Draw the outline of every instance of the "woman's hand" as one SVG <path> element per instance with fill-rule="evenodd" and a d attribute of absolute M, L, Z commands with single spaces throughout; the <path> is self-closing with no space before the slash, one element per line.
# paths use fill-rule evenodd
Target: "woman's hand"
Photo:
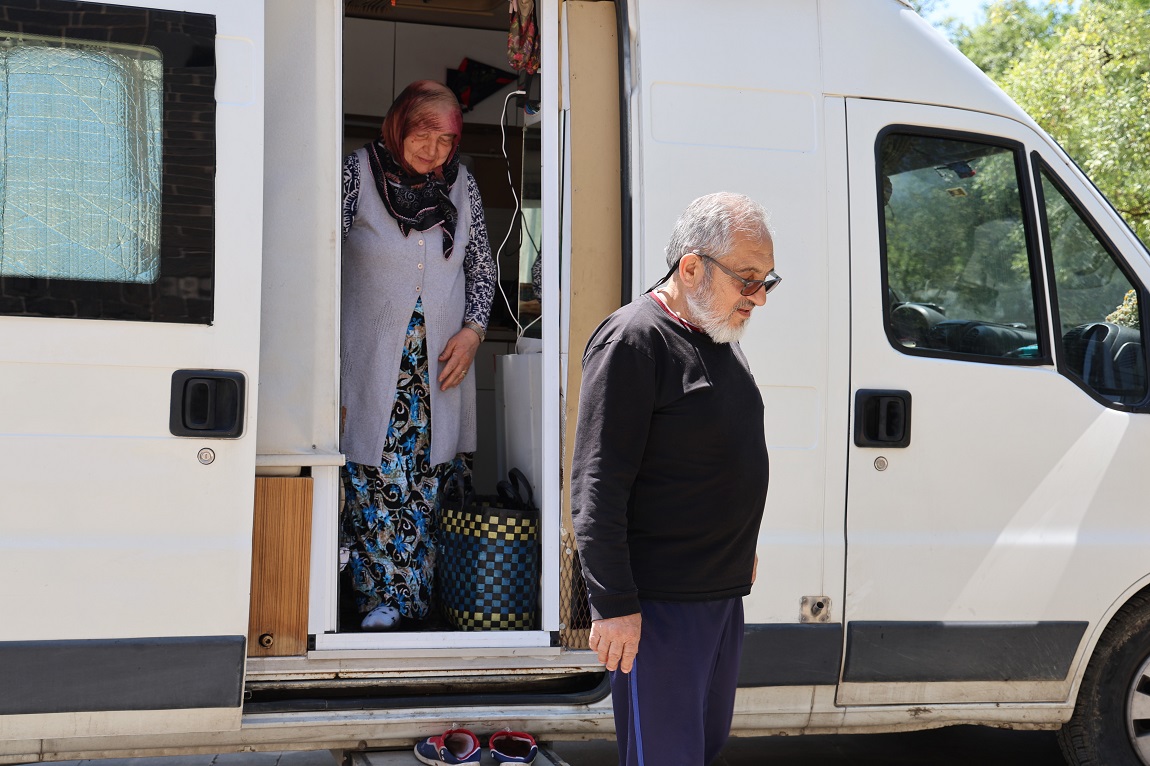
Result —
<path fill-rule="evenodd" d="M 475 331 L 465 327 L 450 338 L 438 359 L 441 365 L 437 380 L 441 387 L 441 391 L 445 391 L 462 383 L 471 365 L 481 341 L 479 335 Z"/>

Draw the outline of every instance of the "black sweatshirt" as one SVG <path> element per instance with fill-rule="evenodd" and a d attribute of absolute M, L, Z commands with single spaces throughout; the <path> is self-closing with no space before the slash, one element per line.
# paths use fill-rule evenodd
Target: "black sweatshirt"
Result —
<path fill-rule="evenodd" d="M 639 600 L 698 601 L 738 597 L 749 594 L 755 552 L 768 484 L 768 463 L 761 396 L 738 344 L 717 344 L 704 333 L 685 328 L 647 294 L 612 314 L 594 331 L 585 353 L 572 472 L 572 509 L 575 531 L 589 593 L 593 620 L 639 613 Z"/>

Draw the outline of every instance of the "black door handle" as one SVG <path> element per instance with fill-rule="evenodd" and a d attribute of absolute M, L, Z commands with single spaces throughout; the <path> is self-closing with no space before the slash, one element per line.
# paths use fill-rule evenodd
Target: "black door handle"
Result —
<path fill-rule="evenodd" d="M 213 430 L 215 426 L 215 401 L 217 381 L 210 378 L 195 377 L 186 381 L 183 398 L 183 425 L 192 430 Z"/>
<path fill-rule="evenodd" d="M 242 373 L 231 371 L 203 370 L 178 370 L 172 375 L 169 430 L 173 435 L 206 438 L 237 438 L 242 434 L 245 393 L 245 378 Z"/>
<path fill-rule="evenodd" d="M 855 399 L 855 418 L 854 439 L 856 446 L 867 447 L 905 448 L 910 444 L 911 408 L 911 395 L 908 391 L 894 390 L 858 390 Z"/>

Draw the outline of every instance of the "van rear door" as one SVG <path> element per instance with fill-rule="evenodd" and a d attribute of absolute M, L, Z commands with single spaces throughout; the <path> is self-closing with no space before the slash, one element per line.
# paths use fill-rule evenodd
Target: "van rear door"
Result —
<path fill-rule="evenodd" d="M 3 751 L 38 758 L 40 738 L 235 729 L 239 724 L 248 615 L 260 298 L 263 108 L 263 3 L 225 0 L 103 0 L 99 3 L 39 0 L 5 4 L 0 13 L 0 140 L 5 155 L 0 180 L 0 572 L 0 730 Z"/>
<path fill-rule="evenodd" d="M 1146 526 L 1129 503 L 1147 491 L 1146 472 L 1135 459 L 1147 434 L 1147 384 L 1143 329 L 1119 312 L 1125 301 L 1144 304 L 1145 254 L 1114 214 L 1043 135 L 1016 120 L 954 109 L 848 99 L 852 306 L 851 377 L 853 431 L 848 463 L 846 646 L 838 704 L 928 704 L 948 702 L 1065 701 L 1092 628 L 1119 595 L 1146 576 L 1141 546 Z"/>

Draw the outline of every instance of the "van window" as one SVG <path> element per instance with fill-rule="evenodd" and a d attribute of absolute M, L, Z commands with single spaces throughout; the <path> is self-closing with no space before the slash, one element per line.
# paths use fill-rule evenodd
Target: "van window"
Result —
<path fill-rule="evenodd" d="M 0 146 L 5 160 L 0 171 L 0 314 L 210 324 L 213 316 L 215 129 L 215 18 L 209 15 L 52 0 L 7 3 L 0 11 Z"/>
<path fill-rule="evenodd" d="M 890 132 L 880 138 L 879 153 L 883 246 L 887 295 L 886 317 L 888 338 L 902 352 L 985 361 L 1009 361 L 1034 363 L 1044 357 L 1038 326 L 1031 255 L 1020 188 L 1020 147 L 961 137 Z"/>
<path fill-rule="evenodd" d="M 158 53 L 146 48 L 109 50 L 101 46 L 65 47 L 33 41 L 0 49 L 0 67 L 5 85 L 0 90 L 0 143 L 4 147 L 5 171 L 0 176 L 3 224 L 0 230 L 0 276 L 149 283 L 158 278 L 161 168 L 161 120 L 162 70 Z"/>
<path fill-rule="evenodd" d="M 1143 333 L 1140 320 L 1138 291 L 1096 232 L 1045 168 L 1040 171 L 1044 231 L 1052 265 L 1054 306 L 1059 325 L 1060 360 L 1068 372 L 1083 385 L 1108 401 L 1123 404 L 1138 404 L 1147 397 L 1147 385 Z"/>

